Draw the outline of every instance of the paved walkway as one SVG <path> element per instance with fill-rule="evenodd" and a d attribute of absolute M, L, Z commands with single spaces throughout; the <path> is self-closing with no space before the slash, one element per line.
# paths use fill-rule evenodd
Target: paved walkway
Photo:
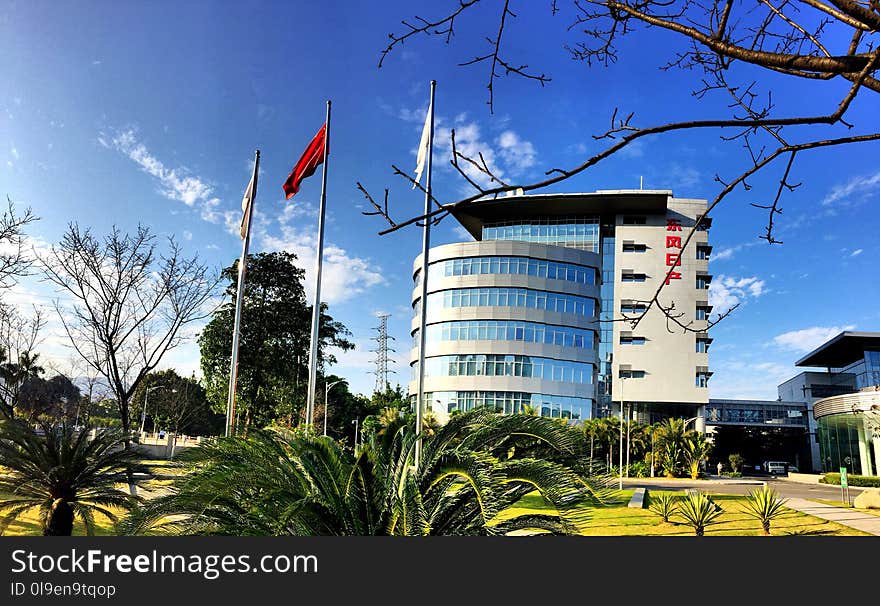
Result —
<path fill-rule="evenodd" d="M 823 504 L 801 498 L 791 498 L 786 501 L 785 506 L 803 513 L 834 522 L 874 535 L 880 536 L 880 516 L 861 512 L 850 509 Z"/>

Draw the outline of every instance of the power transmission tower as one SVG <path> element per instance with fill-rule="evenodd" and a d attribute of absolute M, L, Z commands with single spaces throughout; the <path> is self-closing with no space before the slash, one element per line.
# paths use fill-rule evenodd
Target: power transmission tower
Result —
<path fill-rule="evenodd" d="M 379 326 L 373 328 L 378 332 L 377 336 L 371 339 L 377 341 L 377 348 L 371 351 L 376 352 L 376 357 L 374 361 L 376 368 L 373 372 L 376 376 L 376 380 L 374 392 L 384 392 L 388 384 L 388 374 L 397 372 L 388 369 L 388 352 L 396 351 L 388 346 L 389 339 L 394 341 L 394 337 L 388 335 L 387 330 L 387 320 L 390 314 L 380 314 L 379 317 Z"/>

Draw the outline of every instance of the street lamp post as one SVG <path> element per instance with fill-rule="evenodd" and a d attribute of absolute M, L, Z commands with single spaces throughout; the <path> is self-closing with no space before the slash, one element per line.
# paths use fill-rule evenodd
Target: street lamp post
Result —
<path fill-rule="evenodd" d="M 623 420 L 624 398 L 623 387 L 626 376 L 622 374 L 621 379 L 621 390 L 620 411 L 619 418 L 620 416 L 619 439 L 619 489 L 622 490 L 623 486 Z"/>
<path fill-rule="evenodd" d="M 631 427 L 632 417 L 634 412 L 634 408 L 632 405 L 627 412 L 627 422 L 626 445 L 626 462 L 625 473 L 626 477 L 629 477 L 630 455 L 631 433 Z"/>
<path fill-rule="evenodd" d="M 327 436 L 328 419 L 329 405 L 329 391 L 336 385 L 345 381 L 341 379 L 330 383 L 325 384 L 324 416 L 323 431 L 323 436 Z"/>
<path fill-rule="evenodd" d="M 142 434 L 144 433 L 146 412 L 148 401 L 148 396 L 151 391 L 164 387 L 164 385 L 158 385 L 156 386 L 147 388 L 145 391 L 145 401 L 142 412 L 142 416 L 139 433 Z"/>

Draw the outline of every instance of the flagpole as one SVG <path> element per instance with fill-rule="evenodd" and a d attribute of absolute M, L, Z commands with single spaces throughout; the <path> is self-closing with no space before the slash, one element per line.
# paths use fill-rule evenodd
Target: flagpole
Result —
<path fill-rule="evenodd" d="M 251 230 L 251 221 L 255 204 L 260 155 L 260 151 L 256 150 L 252 177 L 253 189 L 253 196 L 246 211 L 245 225 L 246 229 L 239 266 L 231 358 L 225 433 L 226 438 L 235 434 L 236 398 L 241 315 L 248 253 Z"/>
<path fill-rule="evenodd" d="M 322 184 L 318 224 L 318 240 L 316 256 L 315 285 L 310 344 L 309 367 L 309 376 L 305 424 L 310 427 L 313 423 L 316 390 L 321 296 L 320 297 L 325 214 L 328 152 L 330 134 L 331 100 L 327 101 L 322 170 Z"/>
<path fill-rule="evenodd" d="M 428 263 L 428 259 L 430 244 L 430 228 L 431 220 L 429 216 L 432 206 L 432 166 L 434 123 L 434 102 L 436 81 L 432 79 L 431 84 L 429 111 L 429 131 L 428 140 L 426 189 L 424 208 L 425 220 L 423 235 L 421 275 L 420 319 L 419 342 L 418 381 L 416 409 L 416 439 L 414 455 L 414 467 L 418 470 L 421 458 L 422 442 L 421 438 L 424 413 L 424 390 L 426 331 Z"/>

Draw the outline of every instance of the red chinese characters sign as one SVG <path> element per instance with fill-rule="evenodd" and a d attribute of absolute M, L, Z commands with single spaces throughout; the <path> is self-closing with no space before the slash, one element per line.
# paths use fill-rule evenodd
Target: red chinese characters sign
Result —
<path fill-rule="evenodd" d="M 680 252 L 682 245 L 681 235 L 666 235 L 666 267 L 677 267 L 681 265 Z M 667 219 L 667 232 L 682 232 L 682 227 L 679 219 Z M 668 286 L 671 280 L 680 280 L 682 276 L 680 272 L 676 271 L 670 271 L 667 276 L 665 282 Z M 676 252 L 669 252 L 673 250 Z"/>

